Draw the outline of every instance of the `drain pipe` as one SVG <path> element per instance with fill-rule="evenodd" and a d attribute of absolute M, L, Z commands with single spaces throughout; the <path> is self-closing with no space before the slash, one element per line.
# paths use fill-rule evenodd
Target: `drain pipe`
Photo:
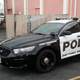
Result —
<path fill-rule="evenodd" d="M 14 16 L 15 13 L 15 0 L 12 0 L 12 12 Z"/>
<path fill-rule="evenodd" d="M 31 33 L 31 16 L 27 16 L 27 32 L 30 33 Z"/>
<path fill-rule="evenodd" d="M 14 16 L 14 36 L 16 36 L 16 6 L 15 8 L 16 4 L 15 6 L 16 2 L 16 0 L 12 0 L 12 12 Z"/>
<path fill-rule="evenodd" d="M 28 15 L 28 7 L 29 1 L 28 0 L 24 0 L 24 15 Z"/>
<path fill-rule="evenodd" d="M 68 0 L 63 0 L 63 14 L 68 14 Z"/>
<path fill-rule="evenodd" d="M 78 16 L 77 15 L 77 0 L 75 0 L 74 3 L 74 17 Z"/>

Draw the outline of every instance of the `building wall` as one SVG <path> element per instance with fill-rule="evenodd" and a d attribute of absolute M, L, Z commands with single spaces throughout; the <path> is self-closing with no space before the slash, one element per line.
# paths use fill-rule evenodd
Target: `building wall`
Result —
<path fill-rule="evenodd" d="M 62 14 L 63 10 L 63 0 L 45 0 L 44 5 L 44 13 L 47 14 L 53 14 L 51 15 L 58 14 Z"/>
<path fill-rule="evenodd" d="M 77 16 L 79 16 L 80 18 L 80 0 L 77 0 L 77 13 L 76 11 Z"/>
<path fill-rule="evenodd" d="M 44 15 L 49 15 L 49 14 L 53 15 L 58 14 L 63 14 L 64 5 L 63 1 L 64 3 L 64 0 L 44 0 L 44 4 L 43 9 Z M 67 5 L 68 9 L 68 13 L 67 13 L 69 16 L 80 16 L 80 9 L 79 8 L 80 0 L 76 0 L 77 1 L 76 4 L 76 8 L 75 5 L 75 0 L 69 0 L 68 1 L 68 7 Z M 29 15 L 39 15 L 40 13 L 40 0 L 32 0 L 34 1 L 30 0 L 29 0 L 28 4 L 29 2 L 28 7 L 28 11 Z M 23 14 L 24 10 L 24 0 L 15 0 L 16 2 L 15 1 L 16 5 L 15 3 L 16 7 L 15 6 L 16 9 L 16 14 Z M 5 0 L 5 10 L 6 14 L 12 14 L 12 0 Z M 76 12 L 76 15 L 75 14 Z"/>
<path fill-rule="evenodd" d="M 44 0 L 44 14 L 62 14 L 63 6 L 63 0 Z M 29 6 L 28 11 L 29 9 L 29 15 L 39 15 L 40 13 L 40 0 L 33 0 L 35 1 L 29 0 Z M 24 6 L 24 2 L 23 1 L 25 0 L 15 0 L 16 2 L 15 1 L 16 5 L 15 3 L 16 7 L 15 6 L 16 10 L 16 14 L 20 13 L 23 14 L 24 7 L 22 6 Z M 6 14 L 12 14 L 12 0 L 5 0 L 6 6 L 5 4 L 6 9 L 5 7 L 6 11 Z"/>
<path fill-rule="evenodd" d="M 68 0 L 68 6 L 69 4 L 68 9 L 68 14 L 71 16 L 75 16 L 75 12 L 74 14 L 75 8 L 75 0 Z"/>
<path fill-rule="evenodd" d="M 40 0 L 33 0 L 35 1 L 29 0 L 29 15 L 39 15 L 40 11 Z"/>
<path fill-rule="evenodd" d="M 4 0 L 5 6 L 4 5 L 5 13 L 6 14 L 12 14 L 12 0 Z"/>
<path fill-rule="evenodd" d="M 15 4 L 16 2 L 16 7 L 15 11 L 16 9 L 16 14 L 23 14 L 24 9 L 24 5 L 23 7 L 24 3 L 23 0 L 16 0 Z"/>

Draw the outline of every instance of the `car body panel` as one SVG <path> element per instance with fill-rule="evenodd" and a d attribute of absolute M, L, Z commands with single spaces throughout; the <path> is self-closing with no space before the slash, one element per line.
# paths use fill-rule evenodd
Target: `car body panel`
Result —
<path fill-rule="evenodd" d="M 7 41 L 2 44 L 4 46 L 8 46 L 8 47 L 13 49 L 25 47 L 35 45 L 39 43 L 51 40 L 51 37 L 48 35 L 40 35 L 34 34 L 31 34 L 27 35 L 15 38 L 11 39 Z M 26 43 L 26 44 L 25 45 L 25 43 Z"/>

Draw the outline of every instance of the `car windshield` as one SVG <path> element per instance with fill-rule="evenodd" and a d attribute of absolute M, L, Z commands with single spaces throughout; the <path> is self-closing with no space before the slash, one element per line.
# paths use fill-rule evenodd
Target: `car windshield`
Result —
<path fill-rule="evenodd" d="M 59 30 L 63 27 L 64 23 L 47 23 L 42 25 L 41 25 L 37 28 L 33 30 L 33 33 L 39 33 L 46 34 L 50 34 L 51 32 L 58 33 Z"/>

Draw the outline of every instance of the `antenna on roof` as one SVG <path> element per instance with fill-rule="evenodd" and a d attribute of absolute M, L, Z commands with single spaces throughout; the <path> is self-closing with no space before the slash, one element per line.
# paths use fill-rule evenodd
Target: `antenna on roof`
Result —
<path fill-rule="evenodd" d="M 71 19 L 76 21 L 80 19 L 76 17 L 71 17 L 73 18 Z"/>
<path fill-rule="evenodd" d="M 61 18 L 59 17 L 57 17 L 56 20 L 61 20 Z"/>

